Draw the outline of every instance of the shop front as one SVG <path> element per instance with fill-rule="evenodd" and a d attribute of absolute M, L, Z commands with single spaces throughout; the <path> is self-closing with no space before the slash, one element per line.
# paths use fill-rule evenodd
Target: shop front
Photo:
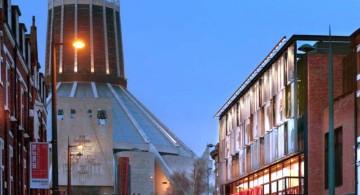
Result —
<path fill-rule="evenodd" d="M 268 167 L 262 169 L 244 177 L 243 177 L 236 181 L 229 184 L 230 194 L 233 195 L 271 195 L 275 194 L 279 195 L 296 194 L 304 194 L 304 155 L 302 154 L 281 161 Z"/>

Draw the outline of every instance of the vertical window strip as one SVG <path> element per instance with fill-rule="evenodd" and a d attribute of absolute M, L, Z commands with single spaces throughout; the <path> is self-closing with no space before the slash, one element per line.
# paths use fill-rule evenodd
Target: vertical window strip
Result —
<path fill-rule="evenodd" d="M 74 22 L 74 27 L 75 41 L 77 38 L 77 32 L 78 28 L 77 30 L 78 22 L 77 20 L 78 16 L 78 1 L 76 0 L 75 7 Z M 77 48 L 75 48 L 74 55 L 74 72 L 77 73 L 78 71 L 78 61 Z"/>
<path fill-rule="evenodd" d="M 106 74 L 110 74 L 109 65 L 109 57 L 108 46 L 107 29 L 107 23 L 106 12 L 106 8 L 104 4 L 103 9 L 103 16 L 104 34 L 104 38 L 105 44 L 104 42 L 105 54 L 105 62 L 106 70 Z M 104 2 L 105 4 L 105 1 Z"/>
<path fill-rule="evenodd" d="M 94 49 L 93 46 L 94 48 L 94 43 L 93 36 L 94 38 L 93 31 L 93 6 L 91 2 L 90 7 L 90 44 L 91 66 L 91 73 L 94 73 Z"/>
<path fill-rule="evenodd" d="M 61 6 L 61 13 L 60 26 L 61 24 L 60 29 L 60 43 L 64 43 L 63 42 L 63 38 L 64 24 L 64 3 L 62 3 Z M 62 73 L 63 71 L 63 45 L 61 44 L 59 47 L 60 52 L 59 53 L 59 73 Z"/>

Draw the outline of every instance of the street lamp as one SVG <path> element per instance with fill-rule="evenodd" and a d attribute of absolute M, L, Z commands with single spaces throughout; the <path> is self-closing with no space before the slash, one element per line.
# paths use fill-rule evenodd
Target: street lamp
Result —
<path fill-rule="evenodd" d="M 69 135 L 68 138 L 68 146 L 67 150 L 68 154 L 67 160 L 68 166 L 67 174 L 68 174 L 67 193 L 69 195 L 71 195 L 71 148 L 77 148 L 81 150 L 83 147 L 83 145 L 81 143 L 77 145 L 70 145 L 69 139 Z M 81 157 L 80 156 L 84 155 L 80 152 L 74 155 Z"/>
<path fill-rule="evenodd" d="M 206 166 L 207 164 L 207 170 L 206 168 L 207 176 L 207 192 L 208 190 L 207 194 L 209 195 L 210 193 L 210 188 L 209 179 L 210 175 L 209 171 L 213 170 L 211 168 L 210 166 L 209 168 L 209 164 L 210 150 L 208 150 L 212 147 L 216 146 L 212 144 L 207 144 L 208 156 Z"/>
<path fill-rule="evenodd" d="M 316 48 L 319 49 L 323 49 L 328 50 L 328 108 L 329 106 L 328 113 L 328 167 L 328 191 L 329 195 L 335 195 L 335 167 L 334 160 L 335 162 L 334 141 L 335 141 L 334 134 L 334 106 L 333 99 L 334 101 L 333 92 L 333 60 L 332 47 L 331 32 L 331 28 L 329 25 L 329 47 L 327 48 Z M 315 48 L 309 44 L 305 44 L 298 49 L 301 51 L 308 52 L 314 50 Z"/>
<path fill-rule="evenodd" d="M 57 98 L 56 87 L 57 83 L 56 78 L 56 60 L 56 48 L 61 45 L 63 44 L 58 42 L 58 43 L 54 42 L 54 28 L 52 31 L 51 54 L 52 54 L 51 67 L 51 85 L 52 103 L 51 107 L 52 111 L 51 113 L 52 121 L 52 153 L 52 171 L 53 193 L 54 195 L 58 195 L 59 194 L 58 181 L 58 155 L 57 134 Z M 81 44 L 79 40 L 73 43 L 73 45 L 76 49 L 84 47 L 86 45 L 83 43 Z"/>

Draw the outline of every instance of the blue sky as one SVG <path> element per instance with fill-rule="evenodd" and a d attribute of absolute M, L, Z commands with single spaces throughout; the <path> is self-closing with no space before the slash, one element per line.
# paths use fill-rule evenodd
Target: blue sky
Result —
<path fill-rule="evenodd" d="M 332 25 L 332 35 L 349 35 L 360 27 L 360 1 L 356 0 L 339 1 L 331 0 L 312 0 L 295 1 L 281 0 L 265 1 L 255 0 L 251 1 L 229 0 L 223 1 L 202 0 L 121 0 L 121 13 L 123 42 L 125 61 L 125 69 L 128 80 L 128 89 L 181 139 L 200 156 L 207 143 L 218 143 L 218 121 L 212 117 L 283 36 L 290 38 L 292 34 L 328 34 L 328 25 Z M 47 18 L 47 0 L 12 0 L 13 4 L 19 5 L 23 15 L 20 20 L 30 26 L 32 14 L 36 16 L 38 31 L 40 63 L 44 66 L 46 28 Z"/>

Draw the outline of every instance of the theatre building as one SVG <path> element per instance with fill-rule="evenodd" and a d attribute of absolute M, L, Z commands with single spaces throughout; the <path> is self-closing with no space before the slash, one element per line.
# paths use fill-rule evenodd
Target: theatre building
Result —
<path fill-rule="evenodd" d="M 219 120 L 219 143 L 217 152 L 213 152 L 216 161 L 217 183 L 217 194 L 328 194 L 328 152 L 329 102 L 333 104 L 334 110 L 333 114 L 335 162 L 334 179 L 336 194 L 352 194 L 357 191 L 356 140 L 359 133 L 357 126 L 359 120 L 358 107 L 359 86 L 356 85 L 359 69 L 359 56 L 357 47 L 360 43 L 360 29 L 349 36 L 331 36 L 331 55 L 329 55 L 329 36 L 295 35 L 286 41 L 282 39 L 220 109 L 216 114 Z M 333 75 L 333 101 L 328 101 L 328 85 L 329 59 L 332 59 Z"/>

